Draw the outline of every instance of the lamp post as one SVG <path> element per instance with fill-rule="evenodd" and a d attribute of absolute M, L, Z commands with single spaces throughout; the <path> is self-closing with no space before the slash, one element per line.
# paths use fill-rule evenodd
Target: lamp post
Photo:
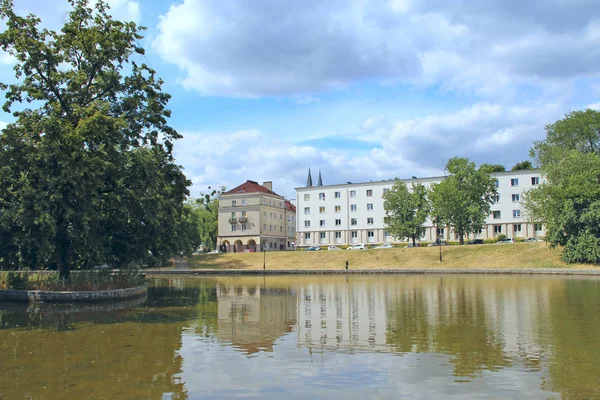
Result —
<path fill-rule="evenodd" d="M 263 270 L 267 269 L 266 268 L 266 246 L 263 245 Z"/>
<path fill-rule="evenodd" d="M 440 239 L 439 228 L 439 215 L 436 219 L 436 239 L 439 249 L 439 258 L 440 264 L 443 260 L 442 259 L 442 248 Z"/>

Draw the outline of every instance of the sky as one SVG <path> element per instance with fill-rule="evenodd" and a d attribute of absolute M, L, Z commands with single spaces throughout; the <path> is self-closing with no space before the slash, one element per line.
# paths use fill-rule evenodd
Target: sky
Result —
<path fill-rule="evenodd" d="M 114 18 L 132 20 L 147 28 L 142 44 L 146 51 L 145 60 L 165 82 L 163 89 L 170 94 L 171 126 L 184 136 L 175 144 L 175 158 L 193 184 L 191 196 L 222 186 L 230 189 L 248 180 L 273 182 L 274 192 L 295 199 L 295 188 L 305 186 L 309 165 L 315 182 L 320 169 L 325 184 L 443 175 L 444 164 L 453 156 L 467 157 L 479 164 L 486 162 L 510 167 L 528 158 L 532 142 L 546 137 L 544 127 L 576 109 L 600 109 L 600 2 L 596 0 L 389 0 L 310 0 L 287 2 L 275 0 L 234 1 L 230 0 L 108 0 Z M 44 25 L 58 30 L 70 6 L 67 1 L 14 0 L 17 12 L 38 14 Z M 10 80 L 14 59 L 0 52 L 0 81 Z M 11 115 L 0 113 L 0 125 L 12 122 Z"/>

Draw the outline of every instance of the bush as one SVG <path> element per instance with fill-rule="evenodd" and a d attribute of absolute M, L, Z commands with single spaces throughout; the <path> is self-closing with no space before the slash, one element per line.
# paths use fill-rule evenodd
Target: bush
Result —
<path fill-rule="evenodd" d="M 58 291 L 93 291 L 119 289 L 135 287 L 144 284 L 144 277 L 136 268 L 131 270 L 115 271 L 79 271 L 71 273 L 71 281 L 64 281 L 60 279 L 58 272 L 45 273 L 41 272 L 28 274 L 27 272 L 15 271 L 0 273 L 0 289 L 29 290 Z"/>
<path fill-rule="evenodd" d="M 507 238 L 507 236 L 503 234 L 500 234 L 497 236 L 495 241 L 497 242 Z"/>
<path fill-rule="evenodd" d="M 8 289 L 21 290 L 25 290 L 28 286 L 28 274 L 24 272 L 16 271 L 9 271 L 6 276 L 6 285 Z"/>
<path fill-rule="evenodd" d="M 587 231 L 580 235 L 569 239 L 564 249 L 562 256 L 563 260 L 567 263 L 587 263 L 600 264 L 600 238 L 595 237 L 591 232 Z"/>

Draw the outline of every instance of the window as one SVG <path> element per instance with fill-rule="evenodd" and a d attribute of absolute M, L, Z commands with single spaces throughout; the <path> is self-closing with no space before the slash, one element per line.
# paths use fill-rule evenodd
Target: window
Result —
<path fill-rule="evenodd" d="M 280 220 L 284 219 L 283 218 L 283 214 L 280 214 Z"/>
<path fill-rule="evenodd" d="M 242 199 L 242 201 L 241 199 L 242 205 L 246 205 L 247 204 L 245 199 Z"/>
<path fill-rule="evenodd" d="M 502 226 L 500 225 L 494 225 L 494 234 L 501 234 L 502 232 Z"/>
<path fill-rule="evenodd" d="M 233 225 L 232 223 L 231 228 L 231 232 L 236 232 L 236 225 Z"/>
<path fill-rule="evenodd" d="M 337 198 L 341 198 L 341 192 L 337 191 L 334 193 L 334 197 Z"/>
<path fill-rule="evenodd" d="M 311 237 L 311 233 L 309 232 L 305 232 L 304 234 L 304 238 L 306 239 L 310 239 Z"/>
<path fill-rule="evenodd" d="M 374 218 L 372 217 L 368 217 L 367 220 L 367 224 L 373 224 L 374 222 Z"/>
<path fill-rule="evenodd" d="M 231 215 L 231 219 L 235 219 L 236 217 L 236 212 L 232 212 Z"/>
<path fill-rule="evenodd" d="M 372 203 L 368 203 L 367 206 L 367 210 L 373 210 L 373 205 Z"/>
<path fill-rule="evenodd" d="M 237 201 L 236 200 L 232 200 L 232 206 L 236 206 L 237 205 Z"/>
<path fill-rule="evenodd" d="M 374 231 L 367 231 L 367 234 L 368 242 L 374 242 Z"/>
<path fill-rule="evenodd" d="M 242 224 L 241 227 L 242 232 L 245 232 L 247 230 L 247 226 L 246 224 Z"/>
<path fill-rule="evenodd" d="M 267 213 L 266 215 L 266 211 L 264 211 L 263 215 L 264 213 L 264 217 L 266 217 Z"/>
<path fill-rule="evenodd" d="M 319 200 L 325 200 L 325 193 L 321 192 L 320 194 L 319 192 Z"/>
<path fill-rule="evenodd" d="M 500 201 L 500 195 L 498 194 L 494 194 L 496 195 L 492 195 L 491 200 L 492 198 L 493 203 L 499 203 Z"/>
<path fill-rule="evenodd" d="M 516 187 L 514 186 L 519 186 L 519 182 L 518 178 L 512 178 L 511 181 L 511 186 Z"/>
<path fill-rule="evenodd" d="M 438 237 L 442 238 L 444 237 L 445 229 L 446 228 L 437 228 L 437 235 Z"/>
<path fill-rule="evenodd" d="M 325 220 L 320 220 L 320 227 L 324 227 L 325 225 Z"/>
<path fill-rule="evenodd" d="M 310 207 L 305 207 L 304 210 L 304 214 L 306 215 L 310 215 Z"/>
<path fill-rule="evenodd" d="M 342 224 L 342 220 L 340 219 L 336 219 L 335 221 L 335 225 L 338 226 L 340 226 Z"/>
<path fill-rule="evenodd" d="M 263 230 L 266 231 L 266 224 L 263 225 Z"/>
<path fill-rule="evenodd" d="M 357 225 L 357 218 L 351 218 L 351 225 Z"/>
<path fill-rule="evenodd" d="M 356 204 L 352 204 L 351 206 L 351 210 L 352 212 L 356 212 L 357 210 L 357 206 Z"/>
<path fill-rule="evenodd" d="M 340 231 L 336 231 L 335 234 L 335 238 L 337 239 L 341 239 L 342 235 L 342 232 Z"/>
<path fill-rule="evenodd" d="M 353 239 L 357 239 L 358 235 L 358 232 L 356 231 L 352 231 L 351 234 L 351 238 Z"/>
<path fill-rule="evenodd" d="M 515 202 L 519 202 L 520 200 L 520 194 L 512 194 L 512 201 Z"/>
<path fill-rule="evenodd" d="M 309 226 L 310 228 L 310 221 L 306 220 L 308 221 L 304 221 L 304 226 L 308 228 Z"/>
<path fill-rule="evenodd" d="M 335 212 L 337 213 L 341 212 L 341 206 L 337 205 L 335 207 Z"/>
<path fill-rule="evenodd" d="M 535 185 L 539 185 L 539 177 L 531 177 L 531 184 L 535 186 Z"/>
<path fill-rule="evenodd" d="M 304 201 L 309 201 L 310 199 L 310 194 L 304 194 Z"/>
<path fill-rule="evenodd" d="M 273 214 L 272 211 L 270 214 L 270 218 L 273 218 Z"/>
<path fill-rule="evenodd" d="M 543 226 L 544 225 L 538 223 L 534 224 L 534 231 L 539 232 L 541 232 L 543 230 Z"/>
<path fill-rule="evenodd" d="M 501 217 L 501 211 L 492 211 L 493 220 L 494 219 L 500 219 Z"/>
<path fill-rule="evenodd" d="M 320 239 L 325 239 L 326 237 L 326 233 L 324 232 L 320 232 Z"/>
<path fill-rule="evenodd" d="M 497 179 L 495 179 L 495 183 L 494 181 L 496 187 L 499 187 L 499 180 Z"/>
<path fill-rule="evenodd" d="M 272 231 L 272 225 L 269 225 L 269 231 Z"/>
<path fill-rule="evenodd" d="M 324 214 L 325 212 L 325 207 L 321 206 L 323 207 L 319 207 L 319 212 L 320 214 Z"/>
<path fill-rule="evenodd" d="M 351 190 L 350 192 L 350 196 L 351 198 L 355 198 L 356 196 L 356 192 L 355 190 Z"/>
<path fill-rule="evenodd" d="M 368 197 L 372 197 L 373 193 L 374 192 L 370 189 L 366 190 L 366 196 Z"/>
<path fill-rule="evenodd" d="M 513 218 L 520 218 L 521 216 L 521 211 L 519 210 L 513 210 Z"/>
<path fill-rule="evenodd" d="M 384 195 L 390 191 L 390 189 L 389 188 L 385 188 L 384 187 L 383 192 Z"/>
<path fill-rule="evenodd" d="M 520 224 L 514 224 L 513 227 L 514 232 L 521 232 L 522 230 L 522 225 Z"/>
<path fill-rule="evenodd" d="M 280 226 L 280 234 L 283 230 L 283 226 Z"/>
<path fill-rule="evenodd" d="M 281 202 L 279 204 L 280 209 L 281 208 L 283 208 L 283 206 Z"/>

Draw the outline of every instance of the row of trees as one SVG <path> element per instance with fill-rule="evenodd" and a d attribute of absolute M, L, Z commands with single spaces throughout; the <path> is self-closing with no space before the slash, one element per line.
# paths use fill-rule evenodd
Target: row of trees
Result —
<path fill-rule="evenodd" d="M 477 169 L 475 163 L 466 158 L 455 157 L 449 160 L 444 168 L 448 176 L 441 183 L 433 184 L 428 190 L 422 183 L 413 183 L 410 191 L 405 182 L 397 180 L 391 190 L 384 194 L 384 206 L 386 213 L 384 220 L 387 231 L 392 235 L 399 238 L 410 238 L 413 243 L 425 233 L 424 224 L 428 217 L 438 226 L 452 226 L 459 238 L 460 244 L 464 244 L 464 239 L 468 234 L 481 230 L 489 213 L 493 198 L 497 194 L 495 180 L 491 178 L 487 167 Z"/>

